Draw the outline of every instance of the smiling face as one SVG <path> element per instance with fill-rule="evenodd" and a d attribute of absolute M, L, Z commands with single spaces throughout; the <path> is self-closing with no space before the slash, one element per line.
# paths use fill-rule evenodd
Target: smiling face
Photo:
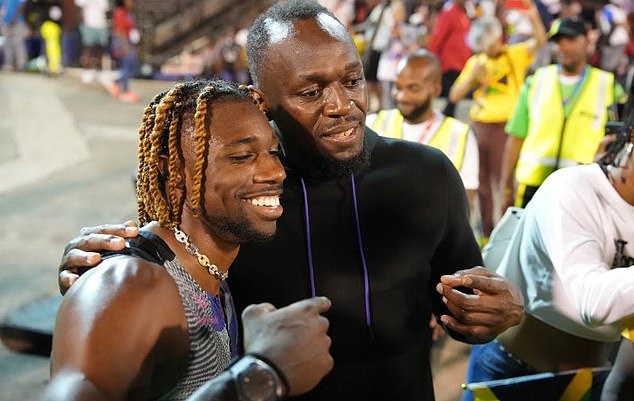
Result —
<path fill-rule="evenodd" d="M 274 235 L 276 227 L 276 221 L 282 213 L 280 202 L 283 181 L 286 176 L 279 158 L 279 142 L 263 113 L 252 102 L 243 100 L 237 102 L 228 100 L 215 102 L 209 112 L 211 136 L 206 168 L 204 172 L 202 200 L 203 215 L 201 221 L 210 231 L 227 241 L 237 243 L 267 239 Z M 191 153 L 185 155 L 186 177 L 186 188 L 192 188 L 192 174 L 194 166 L 193 146 L 191 142 L 191 135 L 185 135 L 185 149 L 189 149 Z M 187 194 L 188 201 L 191 194 Z"/>
<path fill-rule="evenodd" d="M 270 115 L 282 133 L 284 148 L 288 159 L 298 165 L 315 164 L 319 165 L 330 164 L 345 166 L 348 162 L 354 165 L 355 160 L 362 154 L 367 103 L 367 90 L 361 62 L 355 47 L 344 27 L 336 19 L 321 13 L 317 18 L 300 20 L 278 27 L 266 53 L 266 60 L 257 81 L 261 84 L 258 89 L 267 105 Z"/>
<path fill-rule="evenodd" d="M 404 65 L 399 65 L 396 82 L 392 94 L 398 108 L 406 121 L 411 124 L 415 124 L 423 122 L 430 118 L 433 112 L 432 107 L 433 100 L 441 93 L 440 70 L 438 64 L 428 57 L 413 57 L 408 59 Z"/>

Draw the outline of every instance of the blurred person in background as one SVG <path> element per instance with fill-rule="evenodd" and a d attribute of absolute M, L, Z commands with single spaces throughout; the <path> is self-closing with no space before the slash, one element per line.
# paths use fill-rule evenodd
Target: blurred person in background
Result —
<path fill-rule="evenodd" d="M 377 78 L 380 80 L 382 97 L 381 102 L 381 109 L 389 108 L 393 107 L 392 89 L 396 80 L 397 70 L 397 64 L 402 57 L 418 49 L 417 37 L 419 28 L 407 22 L 405 3 L 400 0 L 395 0 L 391 2 L 390 7 L 392 11 L 392 23 L 389 41 L 387 46 L 382 52 L 380 57 L 377 72 Z"/>
<path fill-rule="evenodd" d="M 467 383 L 502 379 L 546 372 L 556 373 L 575 369 L 609 367 L 623 329 L 634 314 L 634 215 L 634 138 L 631 133 L 634 123 L 634 110 L 630 110 L 630 117 L 597 163 L 567 167 L 554 172 L 546 178 L 524 211 L 499 266 L 488 266 L 520 288 L 524 296 L 526 313 L 520 324 L 508 329 L 491 342 L 472 347 L 467 373 Z M 584 400 L 599 401 L 607 371 L 593 375 L 591 391 Z M 563 389 L 552 385 L 550 394 L 535 394 L 535 400 L 559 400 Z M 464 394 L 463 401 L 473 399 L 470 391 Z"/>
<path fill-rule="evenodd" d="M 87 70 L 82 73 L 81 78 L 83 83 L 91 83 L 102 69 L 102 60 L 104 53 L 108 46 L 109 38 L 107 15 L 109 8 L 109 0 L 74 0 L 74 3 L 81 8 L 82 21 L 79 28 L 80 32 L 82 51 L 80 59 L 81 66 Z"/>
<path fill-rule="evenodd" d="M 117 60 L 119 64 L 119 75 L 113 83 L 109 84 L 108 88 L 111 95 L 124 103 L 138 103 L 140 99 L 139 95 L 130 88 L 130 80 L 135 76 L 138 71 L 139 63 L 137 46 L 140 41 L 140 33 L 136 26 L 135 18 L 132 13 L 133 0 L 115 0 L 115 7 L 112 21 L 113 47 L 113 55 Z"/>
<path fill-rule="evenodd" d="M 45 72 L 50 76 L 56 76 L 62 72 L 62 56 L 61 41 L 62 29 L 60 24 L 62 17 L 62 8 L 58 5 L 52 5 L 49 8 L 47 17 L 40 27 L 40 31 L 43 41 L 44 39 L 46 64 Z"/>
<path fill-rule="evenodd" d="M 396 81 L 392 94 L 397 108 L 381 110 L 375 114 L 369 114 L 366 118 L 366 125 L 383 136 L 408 140 L 432 146 L 439 149 L 447 155 L 459 172 L 471 207 L 478 187 L 478 173 L 479 167 L 477 142 L 470 126 L 452 117 L 446 116 L 433 109 L 434 102 L 441 92 L 441 63 L 434 54 L 426 50 L 419 50 L 399 60 Z"/>
<path fill-rule="evenodd" d="M 28 54 L 26 41 L 29 35 L 29 30 L 26 23 L 24 13 L 26 0 L 0 0 L 0 31 L 4 39 L 4 43 L 2 48 L 4 60 L 3 67 L 4 70 L 13 71 L 15 70 L 20 71 L 25 70 L 28 59 Z"/>
<path fill-rule="evenodd" d="M 449 99 L 449 92 L 456 79 L 464 67 L 472 52 L 467 43 L 466 39 L 470 29 L 470 18 L 465 7 L 466 0 L 453 0 L 445 4 L 440 12 L 436 17 L 428 42 L 429 50 L 436 54 L 440 60 L 442 69 L 442 90 L 441 94 L 447 101 L 443 114 L 452 117 L 455 115 L 455 103 Z"/>
<path fill-rule="evenodd" d="M 451 88 L 449 93 L 450 101 L 457 102 L 473 91 L 473 102 L 469 113 L 478 143 L 480 167 L 478 197 L 481 221 L 481 246 L 486 243 L 495 223 L 495 206 L 500 197 L 499 185 L 506 137 L 504 127 L 513 112 L 519 93 L 529 68 L 536 54 L 546 41 L 546 33 L 537 9 L 532 0 L 525 0 L 526 13 L 532 24 L 532 37 L 522 42 L 505 45 L 502 25 L 498 18 L 491 16 L 485 16 L 475 20 L 470 29 L 468 38 L 470 46 L 475 53 L 469 60 Z"/>
<path fill-rule="evenodd" d="M 615 81 L 613 74 L 590 66 L 587 62 L 587 31 L 585 21 L 579 17 L 557 19 L 551 27 L 548 37 L 558 45 L 558 63 L 537 69 L 534 75 L 527 79 L 519 96 L 519 100 L 511 118 L 505 128 L 507 133 L 501 182 L 504 197 L 501 212 L 510 206 L 525 207 L 546 177 L 559 168 L 591 162 L 605 131 L 606 122 L 615 117 L 616 104 L 625 100 L 622 86 Z"/>
<path fill-rule="evenodd" d="M 629 1 L 621 0 L 611 0 L 596 12 L 596 18 L 597 26 L 600 32 L 599 38 L 597 43 L 599 54 L 599 68 L 614 73 L 616 78 L 622 83 L 624 83 L 623 79 L 626 73 L 627 58 L 624 50 L 629 42 L 629 29 L 625 7 Z"/>

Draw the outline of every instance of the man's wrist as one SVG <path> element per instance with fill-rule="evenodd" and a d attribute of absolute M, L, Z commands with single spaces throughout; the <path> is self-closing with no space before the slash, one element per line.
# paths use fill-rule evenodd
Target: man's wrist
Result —
<path fill-rule="evenodd" d="M 233 380 L 239 401 L 278 401 L 285 397 L 288 391 L 288 386 L 285 378 L 282 372 L 268 359 L 256 354 L 248 353 L 243 356 L 232 363 L 228 368 Z"/>

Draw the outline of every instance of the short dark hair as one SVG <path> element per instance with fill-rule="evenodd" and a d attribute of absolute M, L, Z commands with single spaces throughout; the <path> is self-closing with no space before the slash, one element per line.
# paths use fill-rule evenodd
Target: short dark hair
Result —
<path fill-rule="evenodd" d="M 424 61 L 426 65 L 432 67 L 434 70 L 434 79 L 440 81 L 441 77 L 441 64 L 439 58 L 433 53 L 428 50 L 424 49 L 419 49 L 407 55 L 406 55 L 399 61 L 397 70 L 399 71 L 406 65 L 419 61 Z"/>
<path fill-rule="evenodd" d="M 337 20 L 333 14 L 314 0 L 291 0 L 278 2 L 263 13 L 256 19 L 248 34 L 246 49 L 247 49 L 247 60 L 251 77 L 257 87 L 259 80 L 259 76 L 265 63 L 267 53 L 271 38 L 269 28 L 272 22 L 280 24 L 290 24 L 298 20 L 314 19 L 321 14 L 326 14 Z"/>

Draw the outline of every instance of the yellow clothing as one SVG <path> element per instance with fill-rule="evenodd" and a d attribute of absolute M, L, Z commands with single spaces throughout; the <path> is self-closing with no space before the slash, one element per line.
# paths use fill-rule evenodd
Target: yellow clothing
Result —
<path fill-rule="evenodd" d="M 599 142 L 604 135 L 604 129 L 608 116 L 608 107 L 614 103 L 614 79 L 612 74 L 592 67 L 587 67 L 574 96 L 570 101 L 569 114 L 564 118 L 564 107 L 560 88 L 558 66 L 552 65 L 537 70 L 532 79 L 528 94 L 529 116 L 529 131 L 523 143 L 516 169 L 516 179 L 518 183 L 530 186 L 540 186 L 545 178 L 557 168 L 592 162 Z"/>
<path fill-rule="evenodd" d="M 526 41 L 515 44 L 504 46 L 502 53 L 496 58 L 491 58 L 482 53 L 471 56 L 457 79 L 456 83 L 464 82 L 469 79 L 475 66 L 484 63 L 487 75 L 480 80 L 480 85 L 474 92 L 473 97 L 474 101 L 470 111 L 470 116 L 473 121 L 484 123 L 494 123 L 507 121 L 512 113 L 528 69 L 534 58 Z"/>
<path fill-rule="evenodd" d="M 466 147 L 470 126 L 452 117 L 444 117 L 441 124 L 433 135 L 424 143 L 442 151 L 451 161 L 457 170 L 461 171 L 465 156 Z M 403 128 L 404 118 L 398 109 L 393 109 L 389 110 L 382 110 L 377 113 L 376 119 L 370 128 L 380 133 L 384 136 L 399 139 L 403 139 Z"/>
<path fill-rule="evenodd" d="M 61 27 L 55 22 L 48 20 L 43 23 L 40 29 L 41 35 L 45 42 L 47 63 L 48 65 L 48 71 L 51 73 L 59 73 L 60 71 L 62 54 L 60 41 L 61 33 Z"/>

